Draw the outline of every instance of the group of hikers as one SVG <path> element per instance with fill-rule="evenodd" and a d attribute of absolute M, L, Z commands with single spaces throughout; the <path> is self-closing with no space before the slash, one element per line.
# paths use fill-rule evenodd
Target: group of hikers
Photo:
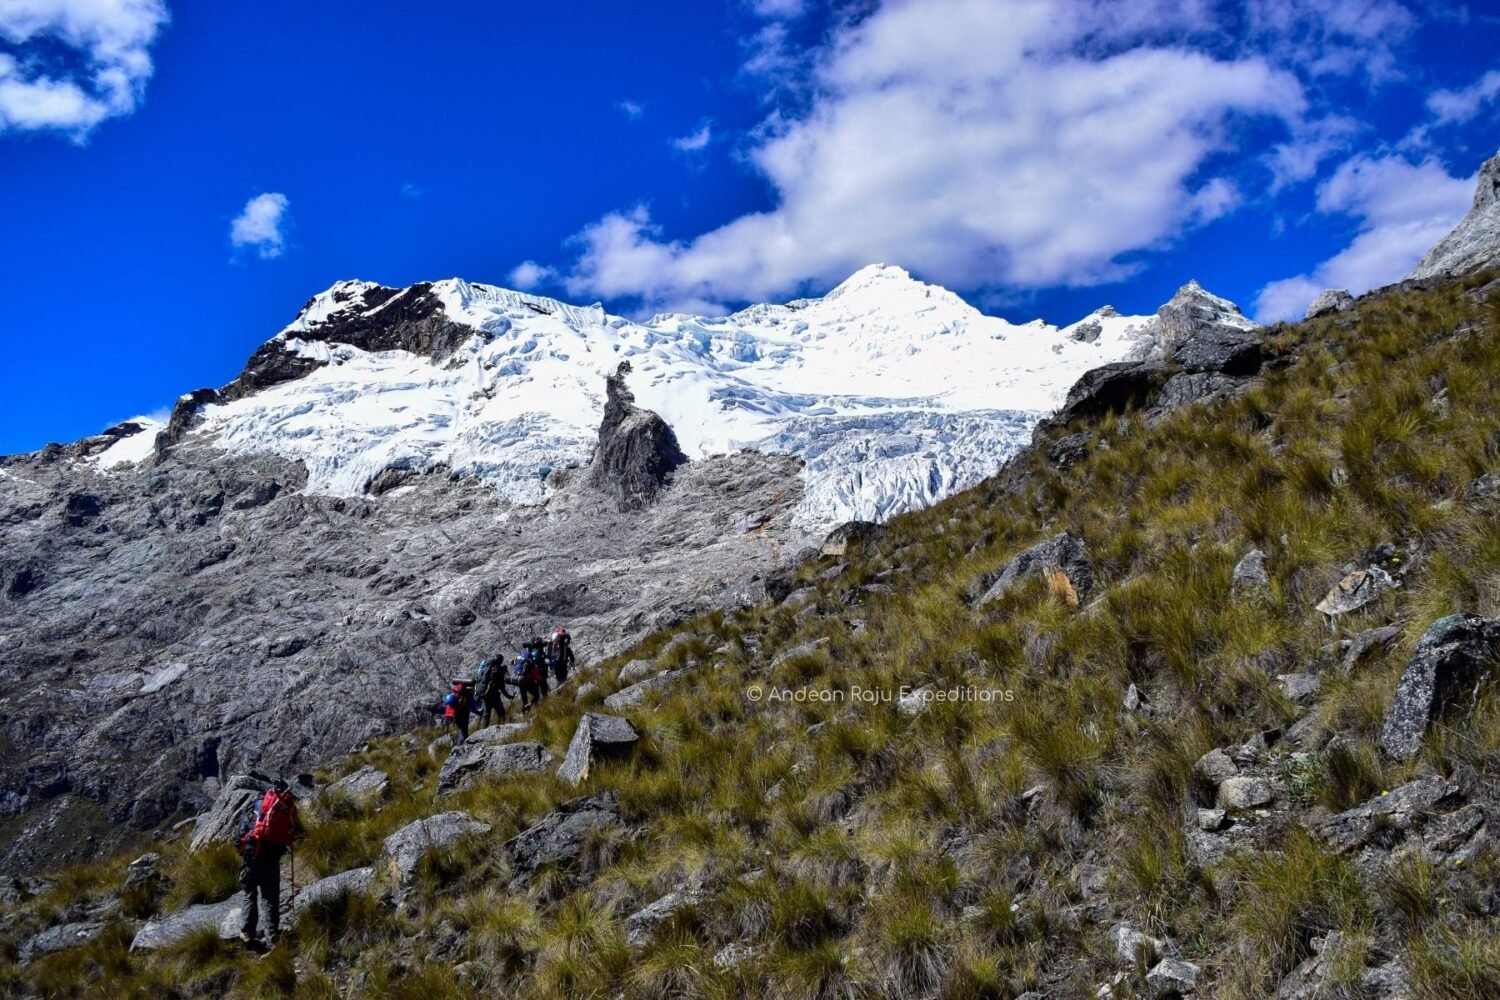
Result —
<path fill-rule="evenodd" d="M 535 638 L 523 644 L 519 653 L 508 667 L 503 657 L 482 660 L 472 677 L 455 677 L 441 704 L 443 717 L 457 730 L 456 743 L 462 745 L 468 737 L 471 718 L 479 714 L 481 727 L 489 726 L 492 716 L 502 723 L 507 715 L 506 700 L 519 700 L 523 714 L 528 712 L 550 693 L 553 682 L 561 686 L 577 662 L 571 646 L 571 637 L 563 626 L 555 626 L 549 639 Z"/>
<path fill-rule="evenodd" d="M 285 780 L 277 778 L 242 817 L 233 838 L 242 863 L 238 878 L 244 894 L 240 940 L 256 948 L 263 946 L 257 932 L 264 921 L 266 945 L 275 945 L 280 931 L 281 863 L 302 831 L 294 789 Z M 456 678 L 441 704 L 443 714 L 456 728 L 459 745 L 467 739 L 471 717 L 480 714 L 483 726 L 489 726 L 492 715 L 502 722 L 506 716 L 505 700 L 520 700 L 523 713 L 529 711 L 550 693 L 553 682 L 562 685 L 577 662 L 567 630 L 557 625 L 548 639 L 537 638 L 526 642 L 508 670 L 503 659 L 481 661 L 473 677 Z"/>

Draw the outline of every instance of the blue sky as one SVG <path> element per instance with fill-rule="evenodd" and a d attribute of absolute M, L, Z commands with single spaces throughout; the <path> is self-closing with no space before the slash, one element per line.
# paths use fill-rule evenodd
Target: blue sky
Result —
<path fill-rule="evenodd" d="M 640 313 L 675 307 L 707 312 L 823 291 L 866 262 L 898 263 L 1010 319 L 1068 322 L 1103 303 L 1147 313 L 1191 276 L 1265 320 L 1296 313 L 1325 284 L 1361 290 L 1396 279 L 1466 210 L 1477 165 L 1500 146 L 1500 2 L 1404 4 L 1401 0 L 945 0 L 815 3 L 810 0 L 720 0 L 642 5 L 599 2 L 405 4 L 365 2 L 186 4 L 149 0 L 0 0 L 0 454 L 90 434 L 121 418 L 162 409 L 190 388 L 222 384 L 317 291 L 350 276 L 398 284 L 457 275 Z"/>

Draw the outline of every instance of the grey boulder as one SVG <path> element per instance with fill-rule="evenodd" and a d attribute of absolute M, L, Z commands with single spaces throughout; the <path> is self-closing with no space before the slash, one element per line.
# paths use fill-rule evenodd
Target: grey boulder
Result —
<path fill-rule="evenodd" d="M 559 778 L 571 784 L 579 784 L 587 778 L 594 760 L 604 758 L 619 758 L 629 754 L 640 737 L 633 725 L 626 719 L 597 713 L 586 713 L 579 722 L 563 763 L 557 773 Z"/>
<path fill-rule="evenodd" d="M 603 701 L 603 706 L 609 710 L 616 711 L 635 707 L 641 703 L 649 692 L 667 687 L 684 674 L 682 670 L 670 670 L 631 685 L 606 697 Z"/>
<path fill-rule="evenodd" d="M 1385 716 L 1380 737 L 1382 749 L 1393 758 L 1408 759 L 1416 755 L 1431 725 L 1443 717 L 1469 692 L 1476 689 L 1492 672 L 1496 654 L 1500 652 L 1500 621 L 1471 614 L 1457 614 L 1440 619 L 1427 628 L 1413 652 Z"/>
<path fill-rule="evenodd" d="M 1354 297 L 1345 289 L 1327 289 L 1317 295 L 1308 306 L 1304 318 L 1311 319 L 1349 309 L 1354 305 Z"/>
<path fill-rule="evenodd" d="M 227 899 L 216 903 L 194 905 L 172 914 L 149 920 L 137 933 L 132 941 L 131 951 L 154 950 L 171 945 L 205 931 L 212 930 L 221 937 L 231 936 L 238 931 L 240 924 L 240 912 L 244 899 L 244 893 L 237 893 Z M 227 926 L 232 928 L 228 934 L 224 933 Z"/>
<path fill-rule="evenodd" d="M 1269 591 L 1270 579 L 1267 569 L 1265 553 L 1258 549 L 1253 549 L 1240 559 L 1234 568 L 1231 583 L 1231 594 L 1238 597 L 1263 594 Z"/>
<path fill-rule="evenodd" d="M 330 795 L 344 797 L 358 804 L 362 805 L 382 799 L 389 788 L 390 782 L 388 775 L 372 766 L 366 765 L 332 783 L 323 790 L 322 795 L 326 796 Z"/>
<path fill-rule="evenodd" d="M 570 867 L 578 864 L 592 837 L 600 831 L 622 827 L 617 796 L 613 791 L 577 798 L 563 803 L 505 844 L 504 849 L 510 860 L 518 882 L 522 882 L 541 866 L 556 864 Z"/>
<path fill-rule="evenodd" d="M 678 889 L 658 899 L 627 917 L 625 923 L 627 945 L 636 948 L 643 948 L 652 942 L 658 929 L 678 913 L 700 903 L 703 898 L 701 893 L 685 889 Z"/>
<path fill-rule="evenodd" d="M 1192 993 L 1196 987 L 1199 970 L 1195 964 L 1175 959 L 1168 958 L 1161 960 L 1147 972 L 1147 985 L 1153 998 L 1173 998 Z"/>
<path fill-rule="evenodd" d="M 291 910 L 294 916 L 312 907 L 332 905 L 349 896 L 370 892 L 375 882 L 375 869 L 371 867 L 361 867 L 320 879 L 298 890 L 292 901 Z"/>
<path fill-rule="evenodd" d="M 981 607 L 996 599 L 1022 580 L 1040 576 L 1048 579 L 1049 585 L 1059 590 L 1069 603 L 1076 605 L 1086 601 L 1094 587 L 1094 571 L 1085 543 L 1069 533 L 1063 532 L 1022 552 L 1013 558 L 992 578 L 981 577 L 971 589 L 971 594 L 976 590 L 982 590 L 974 604 Z"/>
<path fill-rule="evenodd" d="M 83 945 L 95 940 L 103 930 L 105 924 L 90 921 L 69 923 L 48 928 L 34 935 L 22 944 L 19 955 L 21 961 L 25 963 L 40 955 L 51 953 Z"/>
<path fill-rule="evenodd" d="M 1389 836 L 1402 833 L 1423 823 L 1441 807 L 1458 802 L 1462 796 L 1460 785 L 1454 780 L 1432 777 L 1411 782 L 1328 819 L 1316 827 L 1316 832 L 1335 849 L 1345 851 L 1359 848 L 1378 836 Z"/>
<path fill-rule="evenodd" d="M 470 740 L 452 751 L 439 774 L 436 794 L 443 795 L 453 793 L 469 786 L 480 778 L 541 772 L 549 769 L 556 758 L 539 743 L 489 743 Z"/>
<path fill-rule="evenodd" d="M 1400 586 L 1400 582 L 1379 566 L 1370 566 L 1350 572 L 1334 586 L 1316 606 L 1316 610 L 1326 615 L 1335 616 L 1351 612 L 1362 608 L 1383 594 Z"/>
<path fill-rule="evenodd" d="M 876 539 L 882 530 L 878 524 L 870 521 L 856 520 L 846 522 L 833 529 L 824 539 L 820 551 L 823 556 L 834 557 L 843 557 L 851 547 L 858 548 Z"/>
<path fill-rule="evenodd" d="M 418 820 L 394 832 L 384 840 L 377 868 L 387 872 L 401 886 L 410 885 L 424 856 L 431 850 L 445 850 L 466 837 L 489 833 L 491 827 L 466 813 L 451 811 Z"/>

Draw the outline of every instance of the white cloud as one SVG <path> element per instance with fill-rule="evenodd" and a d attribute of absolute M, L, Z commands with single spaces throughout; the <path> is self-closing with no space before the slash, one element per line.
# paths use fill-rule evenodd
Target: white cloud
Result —
<path fill-rule="evenodd" d="M 525 291 L 532 290 L 547 281 L 552 280 L 556 277 L 556 273 L 552 268 L 541 265 L 534 261 L 527 260 L 515 267 L 508 276 L 508 281 L 511 287 Z"/>
<path fill-rule="evenodd" d="M 1246 7 L 1251 41 L 1263 47 L 1284 65 L 1295 66 L 1312 77 L 1339 76 L 1363 76 L 1376 85 L 1402 76 L 1398 51 L 1416 29 L 1417 19 L 1401 0 L 1249 0 Z"/>
<path fill-rule="evenodd" d="M 417 184 L 412 182 L 407 182 L 402 185 L 401 192 L 402 196 L 408 199 L 416 200 L 424 197 L 426 192 L 424 188 Z"/>
<path fill-rule="evenodd" d="M 700 125 L 698 129 L 688 135 L 670 140 L 671 146 L 679 152 L 696 152 L 704 150 L 710 143 L 712 139 L 711 121 L 705 120 Z"/>
<path fill-rule="evenodd" d="M 804 0 L 750 0 L 752 10 L 759 16 L 769 18 L 794 18 L 800 16 L 804 11 L 805 7 Z"/>
<path fill-rule="evenodd" d="M 1454 178 L 1432 158 L 1416 164 L 1398 155 L 1373 156 L 1361 155 L 1348 160 L 1318 188 L 1317 209 L 1322 214 L 1347 216 L 1358 221 L 1358 231 L 1348 246 L 1309 272 L 1268 284 L 1257 297 L 1256 314 L 1261 323 L 1300 317 L 1313 297 L 1325 288 L 1344 288 L 1356 294 L 1397 281 L 1407 275 L 1426 253 L 1462 219 L 1471 205 L 1476 178 Z"/>
<path fill-rule="evenodd" d="M 808 107 L 794 119 L 775 111 L 751 136 L 746 158 L 772 189 L 773 205 L 686 240 L 666 240 L 644 207 L 608 214 L 576 237 L 582 252 L 563 277 L 570 294 L 639 298 L 645 307 L 690 299 L 715 302 L 763 299 L 838 280 L 872 260 L 898 261 L 931 280 L 967 288 L 1094 283 L 1122 278 L 1137 268 L 1124 255 L 1169 243 L 1187 229 L 1231 209 L 1239 197 L 1233 182 L 1209 170 L 1214 155 L 1235 148 L 1238 122 L 1252 116 L 1292 124 L 1306 117 L 1305 95 L 1296 77 L 1258 57 L 1219 60 L 1178 45 L 1183 32 L 1203 29 L 1207 8 L 1144 0 L 1100 5 L 1093 0 L 924 0 L 920 3 L 891 0 L 863 20 L 837 26 L 811 72 Z"/>
<path fill-rule="evenodd" d="M 289 201 L 283 193 L 260 193 L 248 200 L 240 215 L 231 222 L 230 239 L 236 249 L 253 249 L 263 259 L 275 259 L 285 251 L 285 228 L 289 220 L 288 212 Z"/>
<path fill-rule="evenodd" d="M 637 101 L 627 99 L 623 99 L 617 102 L 616 107 L 631 120 L 636 120 L 641 118 L 645 112 L 645 108 L 643 104 Z"/>
<path fill-rule="evenodd" d="M 1468 87 L 1455 90 L 1440 90 L 1433 93 L 1427 98 L 1427 108 L 1436 118 L 1439 124 L 1460 123 L 1466 122 L 1477 116 L 1484 105 L 1500 97 L 1500 70 L 1490 70 Z"/>
<path fill-rule="evenodd" d="M 3 0 L 0 4 L 0 38 L 19 50 L 11 55 L 0 54 L 0 132 L 52 130 L 66 132 L 80 142 L 105 119 L 132 113 L 138 106 L 153 70 L 150 49 L 169 16 L 162 0 Z M 57 58 L 57 49 L 65 50 L 66 59 Z"/>

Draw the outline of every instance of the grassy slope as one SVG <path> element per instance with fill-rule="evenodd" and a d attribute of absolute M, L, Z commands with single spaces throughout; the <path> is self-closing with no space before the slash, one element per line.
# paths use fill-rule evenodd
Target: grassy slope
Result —
<path fill-rule="evenodd" d="M 1457 610 L 1500 615 L 1500 531 L 1463 493 L 1475 476 L 1500 468 L 1500 297 L 1481 307 L 1462 294 L 1474 281 L 1364 300 L 1355 311 L 1268 332 L 1287 360 L 1240 400 L 1181 410 L 1151 427 L 1135 413 L 1090 422 L 1091 456 L 1063 472 L 1030 451 L 990 483 L 892 523 L 880 541 L 827 575 L 831 560 L 802 567 L 817 609 L 769 608 L 691 623 L 698 638 L 670 649 L 662 665 L 694 664 L 688 680 L 627 713 L 648 735 L 633 760 L 596 769 L 584 791 L 616 788 L 638 835 L 600 837 L 581 885 L 547 871 L 525 892 L 508 894 L 500 843 L 576 792 L 547 777 L 493 782 L 447 801 L 494 824 L 494 836 L 431 865 L 408 913 L 360 900 L 304 918 L 295 947 L 253 962 L 206 938 L 157 956 L 129 956 L 121 926 L 86 948 L 0 973 L 0 992 L 132 996 L 446 996 L 1011 996 L 1038 986 L 1057 996 L 1088 996 L 1116 970 L 1103 934 L 1120 919 L 1167 939 L 1203 969 L 1200 996 L 1264 997 L 1328 929 L 1401 956 L 1421 997 L 1500 995 L 1500 943 L 1471 903 L 1500 873 L 1492 853 L 1460 871 L 1406 861 L 1373 881 L 1304 832 L 1301 824 L 1409 780 L 1421 768 L 1500 774 L 1500 709 L 1493 692 L 1407 766 L 1381 760 L 1373 741 L 1406 656 L 1429 621 Z M 1391 620 L 1406 627 L 1402 641 L 1346 678 L 1327 670 L 1314 712 L 1344 739 L 1342 748 L 1286 768 L 1292 806 L 1264 819 L 1259 845 L 1202 868 L 1182 836 L 1194 801 L 1192 761 L 1300 717 L 1273 677 L 1312 668 L 1335 639 Z M 299 879 L 371 862 L 388 832 L 431 811 L 437 761 L 411 739 L 388 741 L 346 762 L 387 768 L 395 790 L 378 808 L 334 803 L 298 854 Z M 1101 594 L 1079 610 L 1038 583 L 975 611 L 964 598 L 971 583 L 1027 545 L 1066 528 L 1091 546 Z M 1421 559 L 1404 587 L 1332 626 L 1311 609 L 1350 558 L 1386 540 Z M 1012 702 L 935 706 L 913 718 L 887 704 L 749 701 L 749 685 L 832 690 L 974 685 L 1012 690 Z M 12 917 L 8 948 L 44 921 L 116 891 L 122 861 L 72 871 Z M 163 848 L 173 885 L 166 906 L 219 897 L 232 888 L 232 856 L 186 857 L 180 842 Z M 707 902 L 673 920 L 642 954 L 623 943 L 623 917 L 686 881 L 708 887 Z M 617 685 L 611 680 L 582 706 L 553 697 L 528 735 L 562 753 L 579 713 Z M 1268 600 L 1230 600 L 1231 568 L 1251 546 L 1266 551 L 1273 582 Z M 1079 907 L 1086 865 L 1107 870 L 1106 903 Z M 736 967 L 718 968 L 712 957 L 731 941 L 754 949 Z M 824 636 L 828 644 L 769 669 L 776 652 Z M 1151 713 L 1120 711 L 1129 683 L 1149 694 Z M 660 635 L 598 672 L 661 649 Z M 129 915 L 154 906 L 140 896 L 123 901 Z"/>

